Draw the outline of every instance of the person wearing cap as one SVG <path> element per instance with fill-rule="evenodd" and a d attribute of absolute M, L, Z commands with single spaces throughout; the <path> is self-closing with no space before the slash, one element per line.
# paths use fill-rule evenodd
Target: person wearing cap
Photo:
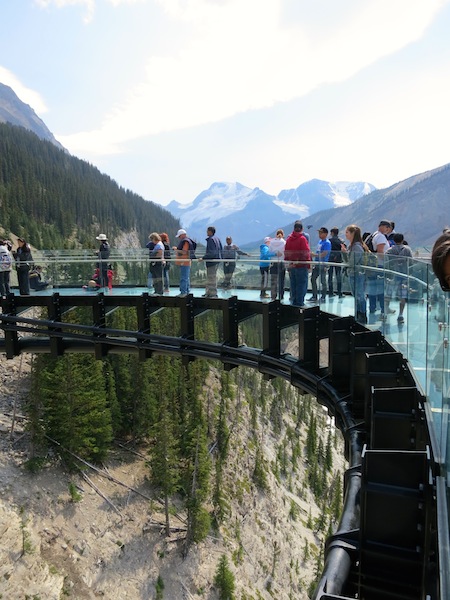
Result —
<path fill-rule="evenodd" d="M 99 283 L 101 288 L 108 286 L 108 260 L 110 256 L 110 246 L 106 235 L 102 233 L 95 238 L 100 242 L 99 249 L 97 255 L 99 260 L 98 264 L 99 272 Z"/>
<path fill-rule="evenodd" d="M 328 262 L 331 251 L 331 243 L 328 237 L 328 230 L 326 227 L 322 227 L 318 230 L 319 236 L 319 241 L 315 252 L 311 253 L 316 264 L 314 266 L 312 270 L 311 277 L 312 295 L 308 301 L 311 302 L 317 302 L 318 298 L 317 280 L 320 275 L 321 287 L 321 294 L 320 301 L 326 301 L 326 294 L 327 286 L 326 275 L 327 271 L 326 264 Z"/>
<path fill-rule="evenodd" d="M 195 257 L 195 248 L 194 243 L 188 236 L 186 230 L 181 228 L 177 232 L 175 237 L 179 240 L 178 245 L 172 247 L 175 254 L 175 262 L 180 268 L 180 292 L 179 297 L 185 297 L 190 291 L 190 279 L 191 259 Z"/>
<path fill-rule="evenodd" d="M 383 320 L 385 311 L 384 302 L 384 273 L 373 272 L 367 274 L 366 280 L 367 284 L 367 293 L 369 301 L 369 310 L 370 314 L 375 314 L 378 303 L 381 313 L 381 317 Z M 390 247 L 387 237 L 392 229 L 392 221 L 383 218 L 379 223 L 378 229 L 369 237 L 373 250 L 377 255 L 377 266 L 381 269 L 384 265 L 384 255 Z M 367 239 L 364 239 L 365 243 L 370 247 Z M 394 310 L 389 309 L 389 313 L 394 314 Z"/>
<path fill-rule="evenodd" d="M 18 248 L 13 254 L 16 261 L 16 267 L 18 279 L 19 291 L 20 295 L 30 295 L 29 277 L 30 265 L 33 260 L 30 247 L 24 238 L 18 238 Z"/>
<path fill-rule="evenodd" d="M 206 261 L 206 269 L 207 273 L 205 289 L 205 293 L 202 297 L 216 298 L 218 297 L 217 290 L 217 271 L 219 266 L 219 262 L 222 258 L 223 249 L 221 241 L 217 235 L 216 237 L 216 230 L 214 226 L 210 226 L 207 228 L 206 249 L 204 256 L 198 260 L 202 261 Z"/>
<path fill-rule="evenodd" d="M 231 289 L 231 281 L 236 265 L 236 260 L 238 256 L 248 256 L 248 254 L 240 250 L 238 246 L 232 243 L 232 239 L 231 236 L 226 236 L 226 243 L 223 247 L 222 255 L 224 261 L 223 266 L 224 274 L 224 278 L 223 289 Z"/>
<path fill-rule="evenodd" d="M 259 264 L 261 276 L 261 286 L 260 297 L 262 298 L 270 296 L 267 291 L 269 283 L 269 276 L 270 258 L 276 254 L 270 252 L 269 245 L 271 238 L 267 236 L 264 238 L 264 242 L 260 246 L 260 262 Z"/>
<path fill-rule="evenodd" d="M 293 306 L 303 307 L 308 283 L 308 274 L 310 266 L 311 255 L 308 241 L 303 233 L 303 225 L 301 221 L 297 220 L 294 224 L 293 231 L 287 238 L 285 246 L 285 258 L 287 265 L 290 278 L 291 298 L 291 302 Z"/>

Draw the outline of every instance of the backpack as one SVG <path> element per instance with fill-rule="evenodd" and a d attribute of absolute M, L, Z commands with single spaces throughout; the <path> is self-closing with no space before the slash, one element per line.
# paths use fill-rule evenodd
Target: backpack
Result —
<path fill-rule="evenodd" d="M 377 267 L 378 265 L 378 259 L 376 254 L 372 251 L 364 251 L 363 256 L 363 258 L 361 264 L 365 267 Z M 367 246 L 367 241 L 366 244 Z"/>
<path fill-rule="evenodd" d="M 331 250 L 329 258 L 329 262 L 342 262 L 342 249 L 341 247 L 343 243 L 339 237 L 333 236 L 329 239 L 331 246 Z"/>
<path fill-rule="evenodd" d="M 184 238 L 188 241 L 189 245 L 189 250 L 191 260 L 192 259 L 196 259 L 195 251 L 197 247 L 197 243 L 189 238 Z"/>
<path fill-rule="evenodd" d="M 363 240 L 370 252 L 375 253 L 376 251 L 376 250 L 373 245 L 373 239 L 375 234 L 373 233 L 372 233 Z"/>
<path fill-rule="evenodd" d="M 12 267 L 12 258 L 10 253 L 9 252 L 5 252 L 0 255 L 0 271 L 4 272 L 6 271 L 10 271 Z"/>

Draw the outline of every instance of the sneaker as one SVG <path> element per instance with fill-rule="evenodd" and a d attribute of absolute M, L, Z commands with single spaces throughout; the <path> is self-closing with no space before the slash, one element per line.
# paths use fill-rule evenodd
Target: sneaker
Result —
<path fill-rule="evenodd" d="M 269 297 L 269 294 L 266 292 L 261 292 L 260 295 L 260 297 Z"/>
<path fill-rule="evenodd" d="M 393 309 L 389 309 L 385 311 L 387 315 L 388 314 L 394 314 L 397 312 Z"/>
<path fill-rule="evenodd" d="M 398 323 L 404 323 L 404 317 L 400 315 L 397 319 Z"/>
<path fill-rule="evenodd" d="M 321 296 L 320 298 L 320 302 L 324 302 L 326 301 L 326 297 L 325 296 Z"/>
<path fill-rule="evenodd" d="M 183 298 L 187 297 L 187 294 L 183 293 L 178 294 L 176 297 Z"/>
<path fill-rule="evenodd" d="M 316 302 L 318 301 L 317 297 L 312 296 L 312 298 L 311 296 L 308 300 L 307 298 L 307 302 Z"/>

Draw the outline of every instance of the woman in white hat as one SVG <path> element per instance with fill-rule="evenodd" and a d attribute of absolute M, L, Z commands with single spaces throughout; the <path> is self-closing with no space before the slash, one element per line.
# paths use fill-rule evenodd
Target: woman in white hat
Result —
<path fill-rule="evenodd" d="M 100 287 L 106 287 L 108 284 L 108 261 L 110 254 L 110 247 L 107 238 L 106 234 L 100 233 L 96 238 L 100 243 L 98 254 L 99 264 L 98 262 L 99 273 L 100 277 L 99 278 Z"/>

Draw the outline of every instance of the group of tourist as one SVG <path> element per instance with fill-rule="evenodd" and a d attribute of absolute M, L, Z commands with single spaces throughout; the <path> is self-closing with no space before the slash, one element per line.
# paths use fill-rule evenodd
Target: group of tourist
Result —
<path fill-rule="evenodd" d="M 310 271 L 312 295 L 306 302 L 317 303 L 326 300 L 326 295 L 342 297 L 342 279 L 344 267 L 348 278 L 350 290 L 355 299 L 357 321 L 367 324 L 367 299 L 370 316 L 380 311 L 379 320 L 385 320 L 396 311 L 389 306 L 392 298 L 399 299 L 397 322 L 403 323 L 408 290 L 407 281 L 408 259 L 412 257 L 412 252 L 401 233 L 395 232 L 395 223 L 382 219 L 374 233 L 362 232 L 358 225 L 352 224 L 345 229 L 346 242 L 340 238 L 338 228 L 334 227 L 329 231 L 325 226 L 318 229 L 319 240 L 316 249 L 311 252 L 308 232 L 304 232 L 302 221 L 294 222 L 293 230 L 285 241 L 283 229 L 277 229 L 275 237 L 265 237 L 260 247 L 259 266 L 261 278 L 260 296 L 280 300 L 284 299 L 286 270 L 290 279 L 290 301 L 293 306 L 304 307 Z M 196 242 L 189 237 L 185 229 L 179 229 L 176 234 L 177 244 L 171 247 L 168 233 L 150 233 L 148 246 L 150 262 L 148 286 L 154 288 L 154 296 L 169 292 L 169 274 L 172 256 L 180 271 L 180 298 L 190 293 L 190 272 L 192 260 L 196 258 Z M 0 240 L 0 297 L 5 298 L 10 292 L 10 274 L 14 263 L 16 267 L 20 295 L 30 295 L 30 288 L 41 291 L 49 285 L 42 277 L 42 268 L 34 266 L 30 246 L 25 239 L 18 237 L 15 251 L 11 240 Z M 224 279 L 222 288 L 230 290 L 238 256 L 250 256 L 235 245 L 229 235 L 223 246 L 214 226 L 208 226 L 205 254 L 197 260 L 205 262 L 206 272 L 205 297 L 217 298 L 217 275 L 219 264 L 223 264 Z M 450 291 L 450 229 L 445 229 L 433 247 L 432 266 L 443 289 Z M 97 253 L 96 288 L 111 287 L 112 271 L 109 264 L 110 248 L 106 234 L 100 234 L 95 238 L 101 243 Z M 389 275 L 381 271 L 384 267 Z"/>
<path fill-rule="evenodd" d="M 311 285 L 312 295 L 306 302 L 317 303 L 325 301 L 327 293 L 331 298 L 336 294 L 342 299 L 342 279 L 344 267 L 348 278 L 350 290 L 355 299 L 357 320 L 367 324 L 367 298 L 371 315 L 380 310 L 379 320 L 385 320 L 396 311 L 390 307 L 390 300 L 395 297 L 399 299 L 399 311 L 397 319 L 400 324 L 404 322 L 404 310 L 408 293 L 408 288 L 405 275 L 408 267 L 408 258 L 412 258 L 412 252 L 401 233 L 395 233 L 395 223 L 383 219 L 375 232 L 362 234 L 360 227 L 354 224 L 349 225 L 345 231 L 345 241 L 339 237 L 339 228 L 333 227 L 330 232 L 325 226 L 318 229 L 319 240 L 315 249 L 310 249 L 309 236 L 303 229 L 302 221 L 295 221 L 292 232 L 285 241 L 283 231 L 278 229 L 275 238 L 266 237 L 260 247 L 261 297 L 266 297 L 270 279 L 271 300 L 283 299 L 284 291 L 284 275 L 287 267 L 290 279 L 291 304 L 304 308 L 311 262 Z M 379 270 L 384 267 L 390 272 L 389 277 Z"/>

